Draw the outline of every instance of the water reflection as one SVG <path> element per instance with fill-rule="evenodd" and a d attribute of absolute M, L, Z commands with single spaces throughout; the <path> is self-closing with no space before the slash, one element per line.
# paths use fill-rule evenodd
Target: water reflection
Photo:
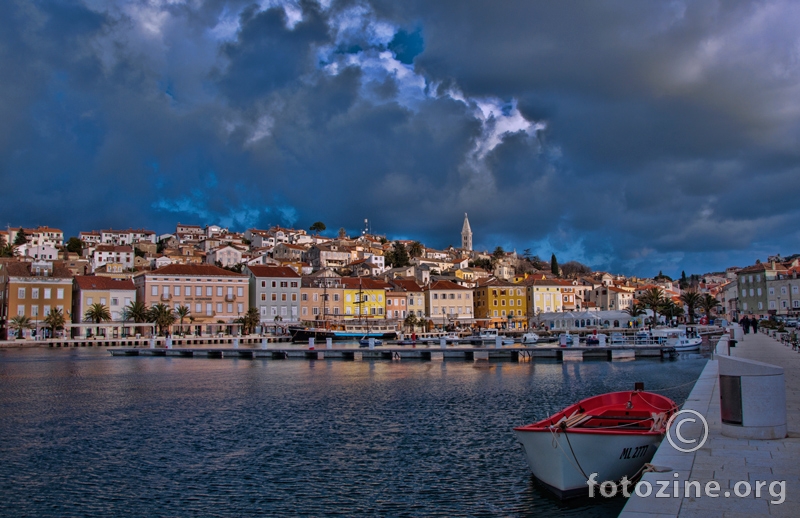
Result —
<path fill-rule="evenodd" d="M 645 381 L 649 389 L 666 388 L 694 380 L 706 362 L 700 357 L 670 362 L 652 361 L 566 363 L 370 362 L 271 360 L 110 357 L 106 351 L 90 350 L 0 351 L 0 436 L 8 438 L 0 443 L 0 490 L 5 495 L 0 504 L 1 516 L 138 515 L 285 515 L 362 514 L 386 516 L 525 515 L 615 516 L 624 501 L 559 503 L 534 482 L 510 428 L 543 418 L 574 401 L 596 393 L 630 388 L 634 381 Z M 686 385 L 667 394 L 680 402 L 692 387 Z"/>

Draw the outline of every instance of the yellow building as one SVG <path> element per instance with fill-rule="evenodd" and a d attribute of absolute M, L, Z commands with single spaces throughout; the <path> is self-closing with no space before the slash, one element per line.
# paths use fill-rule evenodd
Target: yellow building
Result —
<path fill-rule="evenodd" d="M 359 277 L 343 277 L 341 281 L 343 289 L 343 307 L 345 319 L 358 319 L 362 318 L 385 319 L 386 312 L 385 308 L 386 290 L 392 288 L 388 283 L 369 278 Z"/>
<path fill-rule="evenodd" d="M 540 313 L 546 313 L 559 312 L 563 311 L 563 299 L 562 286 L 560 281 L 553 279 L 547 279 L 542 276 L 531 276 L 522 283 L 526 288 L 527 307 L 529 311 L 529 316 L 532 317 Z"/>
<path fill-rule="evenodd" d="M 527 328 L 527 312 L 526 287 L 521 285 L 515 285 L 509 282 L 497 279 L 491 279 L 474 289 L 474 296 L 475 316 L 476 320 L 483 321 L 482 325 L 486 327 L 507 328 Z"/>

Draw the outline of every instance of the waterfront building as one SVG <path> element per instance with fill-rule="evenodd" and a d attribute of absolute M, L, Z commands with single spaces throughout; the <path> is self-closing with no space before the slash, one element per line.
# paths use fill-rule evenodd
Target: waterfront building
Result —
<path fill-rule="evenodd" d="M 555 279 L 548 279 L 543 275 L 532 275 L 521 284 L 526 287 L 527 308 L 529 316 L 534 316 L 540 313 L 544 313 L 559 312 L 563 311 L 562 284 Z"/>
<path fill-rule="evenodd" d="M 342 277 L 341 281 L 344 291 L 344 319 L 359 319 L 363 318 L 380 319 L 385 319 L 385 300 L 386 292 L 391 286 L 384 281 L 371 278 L 359 277 Z"/>
<path fill-rule="evenodd" d="M 258 309 L 261 322 L 282 322 L 286 323 L 297 322 L 300 316 L 301 276 L 292 268 L 285 266 L 275 266 L 247 265 L 243 270 L 249 277 L 250 294 L 249 303 L 250 307 Z"/>
<path fill-rule="evenodd" d="M 392 291 L 403 293 L 406 298 L 406 302 L 405 306 L 409 315 L 412 313 L 418 318 L 422 318 L 426 316 L 425 296 L 422 287 L 412 278 L 397 278 L 389 281 L 392 287 Z"/>
<path fill-rule="evenodd" d="M 242 263 L 243 251 L 234 246 L 229 245 L 225 245 L 213 249 L 207 252 L 205 259 L 206 264 L 216 265 L 224 267 L 231 267 Z"/>
<path fill-rule="evenodd" d="M 341 319 L 344 312 L 344 290 L 341 283 L 341 276 L 328 269 L 318 271 L 311 275 L 303 276 L 301 282 L 300 299 L 300 308 L 301 320 L 336 320 Z"/>
<path fill-rule="evenodd" d="M 221 322 L 229 324 L 246 313 L 249 302 L 249 275 L 240 274 L 212 265 L 190 265 L 172 264 L 147 272 L 140 272 L 134 276 L 134 284 L 137 290 L 136 299 L 144 302 L 148 308 L 160 302 L 174 308 L 181 306 L 188 307 L 194 320 L 195 333 L 203 332 L 202 326 Z M 211 332 L 207 326 L 206 332 Z"/>
<path fill-rule="evenodd" d="M 797 277 L 800 272 L 800 266 L 796 262 L 784 270 L 776 267 L 776 277 L 767 281 L 767 306 L 769 314 L 788 316 L 795 316 L 800 314 L 800 278 Z"/>
<path fill-rule="evenodd" d="M 471 324 L 474 320 L 473 302 L 472 291 L 451 281 L 441 280 L 431 283 L 423 288 L 425 302 L 426 316 L 432 320 L 435 325 L 444 327 L 450 324 Z"/>
<path fill-rule="evenodd" d="M 610 285 L 604 285 L 589 292 L 590 300 L 595 303 L 597 308 L 602 311 L 624 310 L 628 308 L 633 304 L 634 298 L 634 291 L 630 289 L 625 289 Z"/>
<path fill-rule="evenodd" d="M 527 328 L 527 301 L 526 286 L 516 285 L 504 280 L 493 278 L 483 282 L 473 289 L 474 299 L 474 318 L 484 327 L 507 328 Z"/>
<path fill-rule="evenodd" d="M 406 318 L 407 314 L 407 297 L 405 292 L 392 290 L 386 291 L 386 318 L 389 319 L 402 320 Z"/>
<path fill-rule="evenodd" d="M 81 323 L 86 312 L 93 304 L 100 304 L 108 308 L 113 322 L 122 322 L 124 309 L 136 300 L 136 290 L 132 280 L 117 280 L 109 277 L 99 276 L 76 276 L 73 282 L 72 322 Z"/>
<path fill-rule="evenodd" d="M 38 260 L 31 262 L 7 261 L 0 262 L 0 335 L 4 339 L 9 339 L 9 321 L 17 316 L 27 317 L 34 326 L 34 330 L 23 330 L 23 336 L 28 337 L 43 327 L 43 319 L 54 309 L 60 309 L 68 322 L 71 318 L 72 298 L 72 274 L 68 269 L 59 263 Z"/>

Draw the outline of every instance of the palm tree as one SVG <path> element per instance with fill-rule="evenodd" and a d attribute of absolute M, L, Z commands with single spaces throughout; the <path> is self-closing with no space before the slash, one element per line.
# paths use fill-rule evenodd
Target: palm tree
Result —
<path fill-rule="evenodd" d="M 27 316 L 22 315 L 13 317 L 9 322 L 9 327 L 17 331 L 18 338 L 22 338 L 22 334 L 23 330 L 32 328 L 33 324 Z"/>
<path fill-rule="evenodd" d="M 633 318 L 635 318 L 644 314 L 645 314 L 645 309 L 643 305 L 639 302 L 635 302 L 623 310 Z"/>
<path fill-rule="evenodd" d="M 190 308 L 184 305 L 180 305 L 175 310 L 175 314 L 179 320 L 180 324 L 180 333 L 185 334 L 183 329 L 183 325 L 184 319 L 188 317 L 190 313 Z"/>
<path fill-rule="evenodd" d="M 680 300 L 686 305 L 689 318 L 689 323 L 694 325 L 695 321 L 694 318 L 695 310 L 699 305 L 701 299 L 701 295 L 695 290 L 691 289 L 683 292 L 680 296 Z"/>
<path fill-rule="evenodd" d="M 404 321 L 404 325 L 411 328 L 412 334 L 414 331 L 414 329 L 418 322 L 416 315 L 412 312 L 408 312 L 410 313 L 405 317 Z"/>
<path fill-rule="evenodd" d="M 164 330 L 168 328 L 175 323 L 176 317 L 172 308 L 162 303 L 158 303 L 153 305 L 148 312 L 148 320 L 156 324 L 160 335 L 164 335 Z"/>
<path fill-rule="evenodd" d="M 260 316 L 257 308 L 249 308 L 242 320 L 243 326 L 243 334 L 247 335 L 252 334 L 255 330 L 256 326 L 260 325 Z"/>
<path fill-rule="evenodd" d="M 665 297 L 664 304 L 659 308 L 662 314 L 669 317 L 671 319 L 683 315 L 683 307 L 677 304 L 671 299 Z"/>
<path fill-rule="evenodd" d="M 706 293 L 701 296 L 698 304 L 700 308 L 704 311 L 710 323 L 712 313 L 715 308 L 720 305 L 719 301 L 712 295 L 708 293 Z"/>
<path fill-rule="evenodd" d="M 14 257 L 17 252 L 17 247 L 12 244 L 4 243 L 0 246 L 0 257 Z"/>
<path fill-rule="evenodd" d="M 91 304 L 84 315 L 84 321 L 93 322 L 96 324 L 111 321 L 111 315 L 109 309 L 104 305 L 99 303 Z M 96 330 L 97 335 L 100 335 L 99 324 Z"/>
<path fill-rule="evenodd" d="M 43 320 L 44 324 L 47 325 L 50 330 L 50 336 L 54 337 L 57 330 L 63 329 L 66 322 L 66 320 L 62 310 L 60 308 L 56 308 L 51 310 Z"/>
<path fill-rule="evenodd" d="M 141 301 L 133 301 L 122 310 L 122 317 L 123 321 L 128 321 L 132 320 L 136 323 L 143 323 L 148 321 L 148 311 L 146 305 Z M 134 325 L 134 332 L 138 332 L 138 327 Z"/>
<path fill-rule="evenodd" d="M 655 326 L 658 321 L 658 315 L 660 307 L 664 304 L 664 293 L 662 289 L 658 287 L 654 287 L 645 291 L 639 299 L 638 302 L 643 305 L 644 308 L 649 309 L 653 311 L 653 325 Z"/>

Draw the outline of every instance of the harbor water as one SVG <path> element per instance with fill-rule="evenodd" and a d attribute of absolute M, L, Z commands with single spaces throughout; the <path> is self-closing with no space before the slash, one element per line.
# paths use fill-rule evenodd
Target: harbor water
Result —
<path fill-rule="evenodd" d="M 602 392 L 632 389 L 634 381 L 644 381 L 646 389 L 668 389 L 664 394 L 681 404 L 707 361 L 702 355 L 684 354 L 675 360 L 602 361 L 555 363 L 292 360 L 195 359 L 166 357 L 111 357 L 106 349 L 32 349 L 0 351 L 0 516 L 325 516 L 616 516 L 625 504 L 624 499 L 557 501 L 533 479 L 511 427 L 539 420 L 575 401 Z"/>

